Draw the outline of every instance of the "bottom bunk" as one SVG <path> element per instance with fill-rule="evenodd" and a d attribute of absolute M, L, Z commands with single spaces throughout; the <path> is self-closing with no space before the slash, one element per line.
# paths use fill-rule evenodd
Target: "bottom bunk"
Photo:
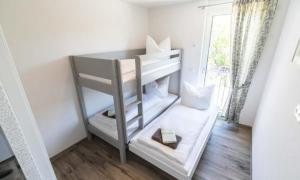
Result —
<path fill-rule="evenodd" d="M 211 106 L 208 110 L 202 111 L 182 105 L 178 101 L 173 106 L 160 116 L 155 119 L 155 120 L 132 139 L 129 144 L 129 150 L 144 159 L 178 179 L 191 179 L 207 143 L 216 120 L 218 112 L 217 107 Z M 175 130 L 177 135 L 181 136 L 181 140 L 176 149 L 172 149 L 156 141 L 152 140 L 152 135 L 160 128 L 167 128 Z"/>
<path fill-rule="evenodd" d="M 101 111 L 90 117 L 88 121 L 89 123 L 88 127 L 89 131 L 112 144 L 117 147 L 118 147 L 117 143 L 113 143 L 118 140 L 118 133 L 117 126 L 115 118 L 108 117 L 102 114 L 111 108 L 108 108 L 102 111 Z M 150 94 L 143 94 L 143 106 L 144 120 L 145 126 L 149 123 L 163 112 L 177 100 L 179 96 L 169 93 L 167 97 L 161 98 L 157 96 Z M 137 107 L 134 103 L 126 108 L 126 119 L 127 121 L 131 119 L 137 115 Z M 127 128 L 127 131 L 129 136 L 137 130 L 138 126 L 138 121 Z"/>

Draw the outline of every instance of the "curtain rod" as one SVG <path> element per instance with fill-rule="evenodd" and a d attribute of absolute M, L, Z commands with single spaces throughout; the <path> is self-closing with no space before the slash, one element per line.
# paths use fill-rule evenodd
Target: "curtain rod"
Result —
<path fill-rule="evenodd" d="M 232 4 L 232 2 L 225 2 L 223 3 L 210 4 L 199 6 L 197 7 L 203 9 L 205 9 L 203 8 L 214 6 L 226 4 Z"/>

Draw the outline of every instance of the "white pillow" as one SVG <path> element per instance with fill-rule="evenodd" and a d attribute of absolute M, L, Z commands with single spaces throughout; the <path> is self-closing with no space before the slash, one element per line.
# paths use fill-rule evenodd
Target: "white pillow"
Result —
<path fill-rule="evenodd" d="M 161 98 L 163 98 L 168 97 L 169 81 L 169 76 L 167 77 L 165 77 L 152 82 L 147 84 L 145 87 L 145 93 L 148 94 L 152 94 L 156 95 Z"/>
<path fill-rule="evenodd" d="M 186 106 L 201 110 L 204 110 L 209 109 L 212 95 L 213 94 L 214 86 L 202 87 L 195 87 L 192 85 L 186 82 L 184 82 L 183 92 L 182 93 L 181 104 L 185 105 Z"/>
<path fill-rule="evenodd" d="M 156 81 L 152 81 L 154 82 L 151 82 L 145 85 L 145 94 L 151 95 L 149 94 L 154 94 L 156 90 L 158 87 L 158 83 Z"/>
<path fill-rule="evenodd" d="M 147 36 L 146 45 L 146 54 L 161 53 L 159 52 L 170 51 L 171 49 L 171 42 L 169 37 L 162 41 L 161 41 L 158 45 L 155 41 L 151 36 Z"/>

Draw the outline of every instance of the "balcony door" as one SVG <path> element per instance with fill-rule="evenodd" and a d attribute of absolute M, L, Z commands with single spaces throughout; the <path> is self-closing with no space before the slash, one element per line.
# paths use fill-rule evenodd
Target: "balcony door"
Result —
<path fill-rule="evenodd" d="M 213 98 L 215 104 L 217 104 L 221 113 L 224 114 L 226 110 L 229 97 L 231 89 L 230 88 L 230 74 L 231 64 L 230 59 L 231 27 L 231 13 L 232 9 L 231 4 L 223 4 L 214 6 L 206 7 L 206 27 L 204 35 L 204 40 L 202 56 L 201 61 L 201 71 L 200 79 L 205 86 L 211 85 L 215 85 L 215 90 Z"/>

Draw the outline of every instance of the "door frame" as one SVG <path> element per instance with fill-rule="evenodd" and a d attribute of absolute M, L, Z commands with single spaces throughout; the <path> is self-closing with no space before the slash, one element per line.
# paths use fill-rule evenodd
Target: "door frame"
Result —
<path fill-rule="evenodd" d="M 0 125 L 13 152 L 26 178 L 26 179 L 47 180 L 56 180 L 56 178 L 44 144 L 28 101 L 10 51 L 7 44 L 2 28 L 0 23 Z"/>
<path fill-rule="evenodd" d="M 232 14 L 232 3 L 228 2 L 230 3 L 216 5 L 205 7 L 205 25 L 203 34 L 202 51 L 201 55 L 199 71 L 199 76 L 198 74 L 199 79 L 198 84 L 205 85 L 206 72 L 207 68 L 209 51 L 211 38 L 211 33 L 213 22 L 213 17 L 216 16 L 224 15 L 228 15 Z"/>

